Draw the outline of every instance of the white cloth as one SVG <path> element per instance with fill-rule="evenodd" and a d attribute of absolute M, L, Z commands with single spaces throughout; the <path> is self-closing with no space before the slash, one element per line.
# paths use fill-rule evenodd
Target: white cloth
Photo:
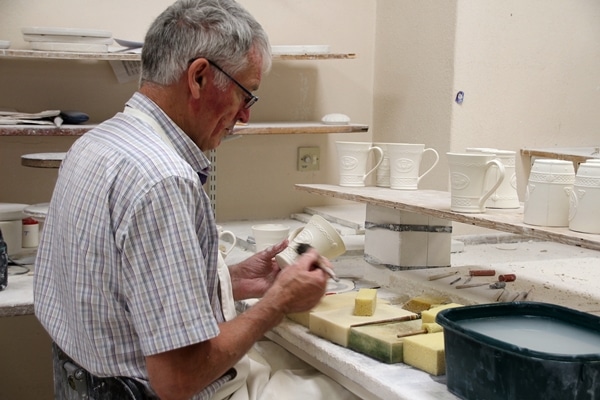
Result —
<path fill-rule="evenodd" d="M 227 394 L 231 394 L 230 400 L 353 400 L 359 398 L 336 382 L 293 355 L 277 344 L 268 340 L 264 340 L 256 343 L 244 358 L 234 366 L 238 373 L 235 379 L 229 382 L 217 392 L 218 400 L 225 399 Z M 218 267 L 221 289 L 222 307 L 226 321 L 235 318 L 237 314 L 233 297 L 230 277 L 227 266 L 220 254 Z M 230 391 L 237 386 L 235 392 Z"/>

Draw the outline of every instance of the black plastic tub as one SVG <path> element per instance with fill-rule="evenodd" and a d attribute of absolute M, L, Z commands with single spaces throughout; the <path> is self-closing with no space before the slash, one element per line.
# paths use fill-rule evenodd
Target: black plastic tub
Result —
<path fill-rule="evenodd" d="M 447 386 L 449 391 L 463 399 L 476 400 L 533 400 L 537 399 L 550 400 L 600 400 L 600 317 L 556 305 L 533 302 L 515 302 L 468 306 L 442 310 L 435 320 L 444 327 Z"/>

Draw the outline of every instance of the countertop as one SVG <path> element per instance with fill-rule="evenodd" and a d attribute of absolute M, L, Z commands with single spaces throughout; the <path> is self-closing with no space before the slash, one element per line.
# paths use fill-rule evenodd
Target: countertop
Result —
<path fill-rule="evenodd" d="M 505 234 L 455 237 L 464 243 L 464 251 L 451 254 L 452 267 L 395 272 L 366 263 L 361 254 L 361 227 L 346 223 L 344 239 L 349 243 L 347 254 L 332 261 L 339 276 L 353 279 L 359 282 L 375 282 L 381 286 L 380 293 L 393 303 L 400 304 L 419 294 L 446 295 L 450 301 L 466 304 L 495 302 L 502 292 L 485 286 L 467 289 L 457 289 L 449 283 L 458 277 L 464 280 L 469 269 L 493 268 L 498 274 L 515 273 L 518 280 L 509 284 L 507 298 L 526 291 L 529 300 L 553 303 L 600 315 L 600 291 L 597 286 L 600 281 L 600 252 L 561 244 L 514 238 Z M 289 320 L 285 321 L 266 335 L 271 340 L 275 341 L 363 398 L 369 399 L 452 400 L 457 398 L 446 390 L 445 376 L 435 377 L 403 364 L 385 364 L 315 336 L 304 327 Z M 10 275 L 7 290 L 0 292 L 0 316 L 24 315 L 33 313 L 32 272 L 22 275 Z M 260 221 L 220 223 L 223 227 L 237 234 L 239 245 L 226 257 L 226 263 L 235 263 L 252 254 L 251 225 Z M 459 271 L 455 276 L 432 281 L 427 280 L 428 276 L 445 271 Z M 474 277 L 471 282 L 483 282 L 498 278 Z M 250 301 L 238 304 L 242 309 L 251 305 Z M 289 220 L 292 228 L 301 223 L 297 220 Z"/>

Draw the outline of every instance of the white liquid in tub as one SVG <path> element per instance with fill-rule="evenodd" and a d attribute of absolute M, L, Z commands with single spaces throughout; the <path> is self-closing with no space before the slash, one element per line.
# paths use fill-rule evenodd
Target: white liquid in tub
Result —
<path fill-rule="evenodd" d="M 568 355 L 600 354 L 600 332 L 575 325 L 570 325 L 563 321 L 540 317 L 531 317 L 508 316 L 499 318 L 486 318 L 457 321 L 460 326 L 473 331 L 513 345 L 535 351 L 555 354 Z"/>

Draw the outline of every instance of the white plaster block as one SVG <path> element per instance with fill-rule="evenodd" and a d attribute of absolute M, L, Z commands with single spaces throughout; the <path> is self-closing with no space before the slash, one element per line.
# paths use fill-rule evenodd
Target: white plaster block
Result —
<path fill-rule="evenodd" d="M 382 264 L 393 269 L 406 269 L 450 266 L 451 242 L 451 221 L 408 212 L 368 204 L 366 211 L 365 234 L 365 243 L 364 247 L 365 259 L 373 264 Z M 435 228 L 442 228 L 443 232 L 437 232 Z"/>

